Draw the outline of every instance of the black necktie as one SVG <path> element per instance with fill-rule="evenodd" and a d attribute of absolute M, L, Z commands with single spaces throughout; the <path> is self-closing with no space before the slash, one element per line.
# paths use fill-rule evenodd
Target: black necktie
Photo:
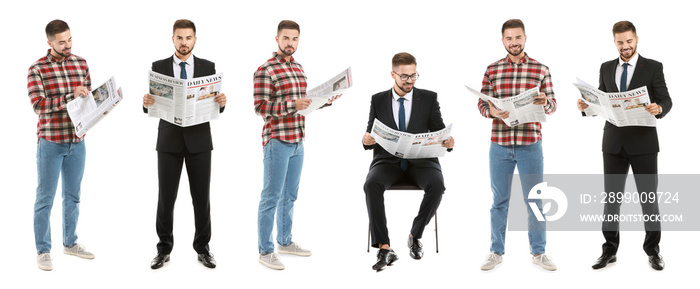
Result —
<path fill-rule="evenodd" d="M 399 130 L 403 132 L 407 131 L 406 130 L 405 117 L 405 109 L 404 104 L 405 98 L 401 96 L 398 100 L 400 105 L 399 108 L 399 117 L 398 115 L 399 121 Z M 400 162 L 400 167 L 404 172 L 407 168 L 407 160 L 402 158 Z"/>

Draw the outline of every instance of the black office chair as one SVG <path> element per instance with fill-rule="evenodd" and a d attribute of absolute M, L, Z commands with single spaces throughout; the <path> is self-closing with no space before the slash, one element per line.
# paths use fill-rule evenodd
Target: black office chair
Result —
<path fill-rule="evenodd" d="M 387 189 L 388 190 L 417 190 L 422 191 L 422 189 L 411 180 L 406 179 L 398 182 Z M 436 253 L 439 253 L 438 230 L 438 215 L 436 210 L 434 217 L 435 230 L 436 246 Z M 371 223 L 368 230 L 368 235 L 367 252 L 370 252 L 371 236 Z"/>

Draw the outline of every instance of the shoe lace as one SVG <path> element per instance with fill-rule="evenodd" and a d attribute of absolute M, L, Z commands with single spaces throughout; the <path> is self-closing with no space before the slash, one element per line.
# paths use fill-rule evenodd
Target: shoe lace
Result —
<path fill-rule="evenodd" d="M 51 256 L 48 254 L 42 254 L 39 256 L 39 260 L 42 261 L 51 261 Z"/>
<path fill-rule="evenodd" d="M 270 261 L 271 263 L 279 258 L 278 257 L 276 254 L 277 253 L 272 252 L 274 253 L 270 253 Z"/>
<path fill-rule="evenodd" d="M 487 260 L 496 261 L 497 261 L 498 255 L 492 252 L 487 256 Z"/>
<path fill-rule="evenodd" d="M 544 254 L 541 255 L 536 257 L 537 258 L 539 258 L 542 263 L 549 261 L 552 261 L 552 259 L 548 256 Z"/>

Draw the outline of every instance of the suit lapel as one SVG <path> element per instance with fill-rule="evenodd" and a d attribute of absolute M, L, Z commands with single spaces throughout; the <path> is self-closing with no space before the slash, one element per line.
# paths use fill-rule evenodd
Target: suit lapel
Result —
<path fill-rule="evenodd" d="M 639 83 L 643 80 L 643 75 L 642 75 L 645 71 L 646 61 L 647 60 L 640 55 L 637 62 L 637 67 L 635 67 L 635 69 L 629 84 L 628 86 L 630 90 L 638 88 L 645 85 L 644 83 Z"/>
<path fill-rule="evenodd" d="M 607 74 L 606 78 L 608 79 L 609 83 L 613 83 L 612 84 L 613 91 L 608 91 L 611 92 L 619 92 L 619 89 L 616 83 L 615 74 L 616 76 L 616 71 L 619 60 L 619 57 L 615 60 L 610 62 L 610 65 L 607 70 Z"/>
<path fill-rule="evenodd" d="M 386 123 L 385 124 L 393 129 L 398 130 L 398 126 L 394 118 L 393 111 L 393 87 L 388 91 L 387 96 L 384 101 L 385 107 L 384 112 L 385 110 L 385 115 L 388 115 L 389 117 L 390 122 Z"/>
<path fill-rule="evenodd" d="M 412 125 L 417 121 L 415 120 L 419 117 L 418 112 L 418 111 L 420 104 L 419 104 L 421 100 L 420 95 L 421 97 L 419 90 L 414 87 L 413 92 L 410 117 L 409 122 L 406 127 L 406 129 L 408 132 L 412 131 Z"/>
<path fill-rule="evenodd" d="M 175 55 L 165 59 L 164 63 L 165 65 L 164 69 L 165 75 L 172 77 L 174 77 L 173 65 Z"/>

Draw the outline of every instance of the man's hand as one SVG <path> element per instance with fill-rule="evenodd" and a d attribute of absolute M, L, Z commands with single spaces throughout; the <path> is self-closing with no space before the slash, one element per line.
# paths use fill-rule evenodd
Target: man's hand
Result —
<path fill-rule="evenodd" d="M 577 108 L 582 112 L 589 107 L 589 105 L 585 103 L 582 99 L 578 99 L 577 102 Z"/>
<path fill-rule="evenodd" d="M 342 94 L 338 94 L 340 95 L 333 96 L 327 103 L 328 104 L 330 104 L 342 96 Z"/>
<path fill-rule="evenodd" d="M 491 116 L 495 118 L 506 119 L 509 117 L 509 112 L 505 110 L 501 110 L 496 107 L 490 100 L 489 103 L 489 109 Z"/>
<path fill-rule="evenodd" d="M 651 103 L 647 105 L 646 104 L 645 109 L 646 111 L 653 115 L 657 115 L 661 113 L 662 111 L 661 106 L 655 103 Z"/>
<path fill-rule="evenodd" d="M 443 147 L 450 149 L 454 148 L 455 142 L 452 136 L 447 140 L 443 141 L 442 146 Z"/>
<path fill-rule="evenodd" d="M 226 97 L 224 93 L 220 93 L 215 97 L 214 101 L 220 105 L 220 107 L 224 107 L 226 104 Z"/>
<path fill-rule="evenodd" d="M 544 93 L 540 93 L 540 94 L 534 97 L 535 102 L 534 100 L 533 104 L 536 105 L 544 105 L 547 103 L 547 99 L 545 94 Z"/>
<path fill-rule="evenodd" d="M 88 96 L 90 92 L 86 87 L 82 86 L 77 86 L 73 94 L 74 98 L 80 97 L 84 97 Z"/>
<path fill-rule="evenodd" d="M 312 101 L 310 100 L 312 99 L 308 99 L 302 98 L 304 99 L 299 99 L 295 100 L 295 106 L 296 110 L 303 110 L 307 108 L 308 108 Z"/>
<path fill-rule="evenodd" d="M 366 132 L 365 133 L 363 136 L 363 137 L 362 141 L 364 145 L 368 146 L 376 144 L 376 142 L 374 138 L 372 137 L 370 133 Z"/>
<path fill-rule="evenodd" d="M 148 107 L 154 104 L 154 97 L 148 94 L 145 94 L 143 98 L 143 107 Z"/>

